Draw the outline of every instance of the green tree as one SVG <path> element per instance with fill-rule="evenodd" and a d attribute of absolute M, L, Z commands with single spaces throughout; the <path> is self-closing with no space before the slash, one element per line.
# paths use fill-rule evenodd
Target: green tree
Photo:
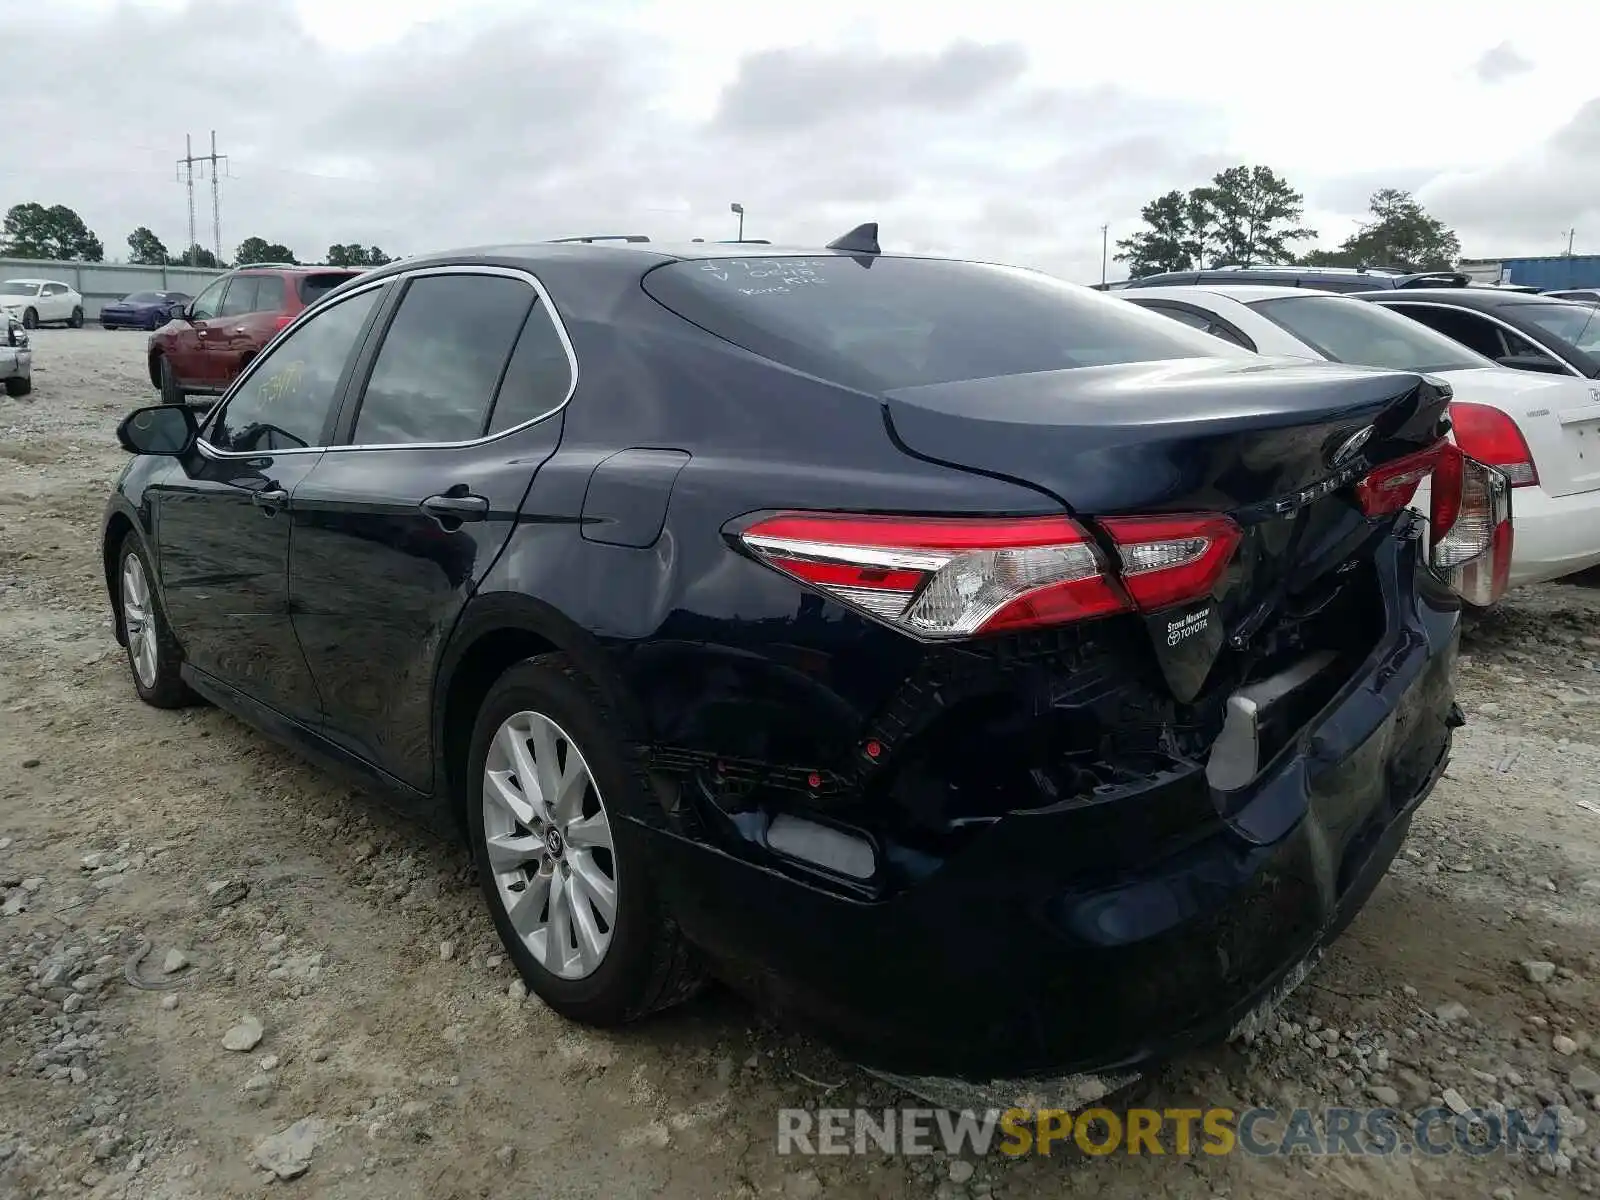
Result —
<path fill-rule="evenodd" d="M 45 206 L 36 202 L 17 204 L 7 212 L 0 237 L 0 252 L 13 257 L 65 261 L 102 262 L 104 257 L 102 245 L 77 213 L 63 205 Z"/>
<path fill-rule="evenodd" d="M 297 263 L 298 261 L 291 250 L 282 244 L 270 243 L 259 237 L 252 236 L 244 240 L 236 250 L 235 261 L 241 266 L 253 263 L 278 262 Z"/>
<path fill-rule="evenodd" d="M 1134 277 L 1155 273 L 1187 269 L 1195 257 L 1193 252 L 1194 230 L 1192 223 L 1191 197 L 1177 189 L 1154 199 L 1140 211 L 1147 228 L 1117 242 L 1116 261 L 1127 263 L 1130 275 Z"/>
<path fill-rule="evenodd" d="M 220 263 L 213 252 L 197 244 L 192 244 L 177 260 L 178 264 L 208 268 L 216 268 L 226 265 Z"/>
<path fill-rule="evenodd" d="M 162 242 L 148 227 L 139 226 L 127 238 L 130 255 L 129 261 L 134 264 L 147 265 L 166 265 L 169 259 L 168 250 Z"/>
<path fill-rule="evenodd" d="M 1244 266 L 1293 263 L 1295 255 L 1289 243 L 1316 238 L 1316 231 L 1299 226 L 1304 210 L 1303 196 L 1268 167 L 1240 165 L 1220 171 L 1203 191 L 1203 201 L 1210 215 L 1208 256 L 1214 265 L 1233 264 Z"/>
<path fill-rule="evenodd" d="M 329 265 L 344 267 L 369 267 L 382 265 L 394 261 L 377 246 L 365 247 L 358 243 L 334 244 L 329 246 L 326 260 Z"/>
<path fill-rule="evenodd" d="M 1301 260 L 1306 266 L 1373 267 L 1395 266 L 1416 271 L 1448 269 L 1459 259 L 1461 247 L 1457 235 L 1425 210 L 1407 191 L 1385 188 L 1373 193 L 1368 204 L 1372 218 L 1334 250 L 1313 250 Z"/>

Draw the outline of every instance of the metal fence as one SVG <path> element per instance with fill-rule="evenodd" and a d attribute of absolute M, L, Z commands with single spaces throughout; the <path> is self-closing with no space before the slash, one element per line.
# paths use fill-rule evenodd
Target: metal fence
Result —
<path fill-rule="evenodd" d="M 83 295 L 86 320 L 94 321 L 104 305 L 136 291 L 178 291 L 194 295 L 226 271 L 186 266 L 151 266 L 0 258 L 0 280 L 19 278 L 44 279 L 66 283 Z"/>

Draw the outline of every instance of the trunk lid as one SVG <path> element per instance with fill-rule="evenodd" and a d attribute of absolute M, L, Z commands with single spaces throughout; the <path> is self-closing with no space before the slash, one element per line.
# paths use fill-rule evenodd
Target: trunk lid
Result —
<path fill-rule="evenodd" d="M 1488 405 L 1508 414 L 1522 431 L 1542 489 L 1553 498 L 1600 489 L 1600 382 L 1568 377 L 1542 377 L 1531 373 L 1495 367 L 1441 373 L 1440 377 L 1449 382 L 1457 400 Z"/>
<path fill-rule="evenodd" d="M 1149 614 L 1145 619 L 1159 663 L 1177 699 L 1187 702 L 1199 694 L 1224 652 L 1273 654 L 1278 631 L 1304 614 L 1340 612 L 1339 596 L 1357 585 L 1364 546 L 1369 557 L 1373 528 L 1345 487 L 1382 464 L 1437 442 L 1451 389 L 1417 374 L 1286 360 L 1185 360 L 1088 368 L 924 386 L 885 393 L 889 425 L 903 450 L 951 466 L 1014 479 L 1050 493 L 1079 518 L 1169 512 L 1222 512 L 1234 517 L 1243 534 L 1234 563 L 1211 597 Z"/>

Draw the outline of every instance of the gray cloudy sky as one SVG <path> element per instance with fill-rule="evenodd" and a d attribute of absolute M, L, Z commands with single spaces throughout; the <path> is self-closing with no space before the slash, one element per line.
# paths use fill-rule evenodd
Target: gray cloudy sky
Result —
<path fill-rule="evenodd" d="M 1600 251 L 1600 79 L 1589 60 L 1600 19 L 1587 1 L 1405 3 L 1118 0 L 1114 4 L 1008 0 L 889 0 L 872 8 L 844 0 L 781 4 L 749 0 L 281 0 L 0 0 L 12 104 L 0 130 L 0 207 L 33 199 L 75 207 L 118 258 L 132 227 L 147 223 L 173 249 L 185 242 L 186 200 L 173 172 L 188 132 L 202 149 L 214 128 L 232 169 L 223 183 L 223 248 L 256 234 L 314 258 L 332 241 L 377 243 L 393 254 L 482 242 L 606 231 L 648 232 L 656 238 L 733 237 L 730 200 L 746 205 L 748 236 L 812 243 L 876 218 L 887 246 L 1006 259 L 1090 282 L 1100 276 L 1100 225 L 1126 237 L 1146 200 L 1238 162 L 1270 164 L 1307 195 L 1309 222 L 1331 246 L 1353 229 L 1375 187 L 1408 187 L 1461 234 L 1467 255 L 1560 252 L 1575 225 L 1578 249 Z M 201 243 L 210 245 L 210 184 L 196 191 Z"/>

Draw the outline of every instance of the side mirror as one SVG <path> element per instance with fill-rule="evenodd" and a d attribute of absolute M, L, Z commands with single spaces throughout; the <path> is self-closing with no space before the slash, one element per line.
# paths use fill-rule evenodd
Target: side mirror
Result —
<path fill-rule="evenodd" d="M 1559 375 L 1566 375 L 1570 373 L 1565 365 L 1558 360 L 1541 355 L 1506 355 L 1494 359 L 1498 364 L 1512 369 Z"/>
<path fill-rule="evenodd" d="M 131 453 L 180 457 L 191 449 L 197 436 L 198 426 L 196 415 L 187 405 L 158 405 L 136 409 L 117 426 L 116 436 L 123 448 Z"/>

